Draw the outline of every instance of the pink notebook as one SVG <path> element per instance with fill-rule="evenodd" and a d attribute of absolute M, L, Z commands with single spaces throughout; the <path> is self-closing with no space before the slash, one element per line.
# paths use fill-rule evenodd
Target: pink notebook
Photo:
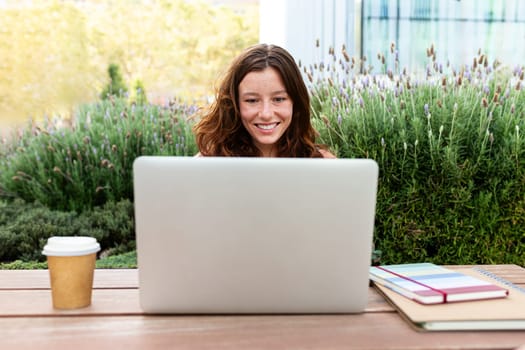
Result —
<path fill-rule="evenodd" d="M 415 263 L 409 264 L 374 266 L 370 268 L 370 279 L 376 283 L 388 288 L 406 297 L 423 304 L 437 304 L 442 303 L 484 299 L 503 298 L 508 296 L 508 290 L 490 282 L 482 279 L 430 263 Z"/>

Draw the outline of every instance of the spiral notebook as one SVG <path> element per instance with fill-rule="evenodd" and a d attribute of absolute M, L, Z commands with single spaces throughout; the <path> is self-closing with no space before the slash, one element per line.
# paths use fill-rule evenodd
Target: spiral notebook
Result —
<path fill-rule="evenodd" d="M 470 301 L 424 305 L 408 298 L 378 283 L 373 283 L 377 289 L 400 313 L 415 329 L 423 331 L 439 331 L 510 330 L 525 330 L 525 289 L 494 275 L 490 272 L 479 268 L 461 267 L 463 268 L 453 268 L 454 271 L 493 283 L 509 291 L 508 297 L 503 298 L 489 299 Z"/>

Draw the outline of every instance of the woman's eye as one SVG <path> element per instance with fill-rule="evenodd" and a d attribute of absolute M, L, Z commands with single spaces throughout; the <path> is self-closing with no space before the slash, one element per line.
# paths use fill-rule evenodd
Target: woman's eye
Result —
<path fill-rule="evenodd" d="M 258 101 L 255 99 L 245 99 L 245 102 L 251 104 L 255 103 Z"/>
<path fill-rule="evenodd" d="M 276 97 L 275 100 L 277 102 L 282 102 L 286 100 L 286 97 Z"/>

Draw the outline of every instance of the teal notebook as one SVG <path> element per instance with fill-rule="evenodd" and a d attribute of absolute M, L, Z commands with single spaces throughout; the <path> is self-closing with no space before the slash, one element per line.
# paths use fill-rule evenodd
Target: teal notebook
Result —
<path fill-rule="evenodd" d="M 507 289 L 483 279 L 472 276 L 437 265 L 430 263 L 416 263 L 409 264 L 374 266 L 370 268 L 370 279 L 376 283 L 388 288 L 408 298 L 423 304 L 435 304 L 464 301 L 485 299 L 502 298 L 506 297 L 509 293 Z"/>

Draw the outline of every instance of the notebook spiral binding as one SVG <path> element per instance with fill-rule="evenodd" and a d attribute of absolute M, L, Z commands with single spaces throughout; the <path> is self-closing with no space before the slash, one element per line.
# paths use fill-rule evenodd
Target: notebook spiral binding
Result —
<path fill-rule="evenodd" d="M 525 294 L 525 288 L 524 288 L 513 283 L 491 272 L 479 267 L 474 267 L 473 269 L 480 273 L 493 279 L 499 282 L 508 287 Z"/>

